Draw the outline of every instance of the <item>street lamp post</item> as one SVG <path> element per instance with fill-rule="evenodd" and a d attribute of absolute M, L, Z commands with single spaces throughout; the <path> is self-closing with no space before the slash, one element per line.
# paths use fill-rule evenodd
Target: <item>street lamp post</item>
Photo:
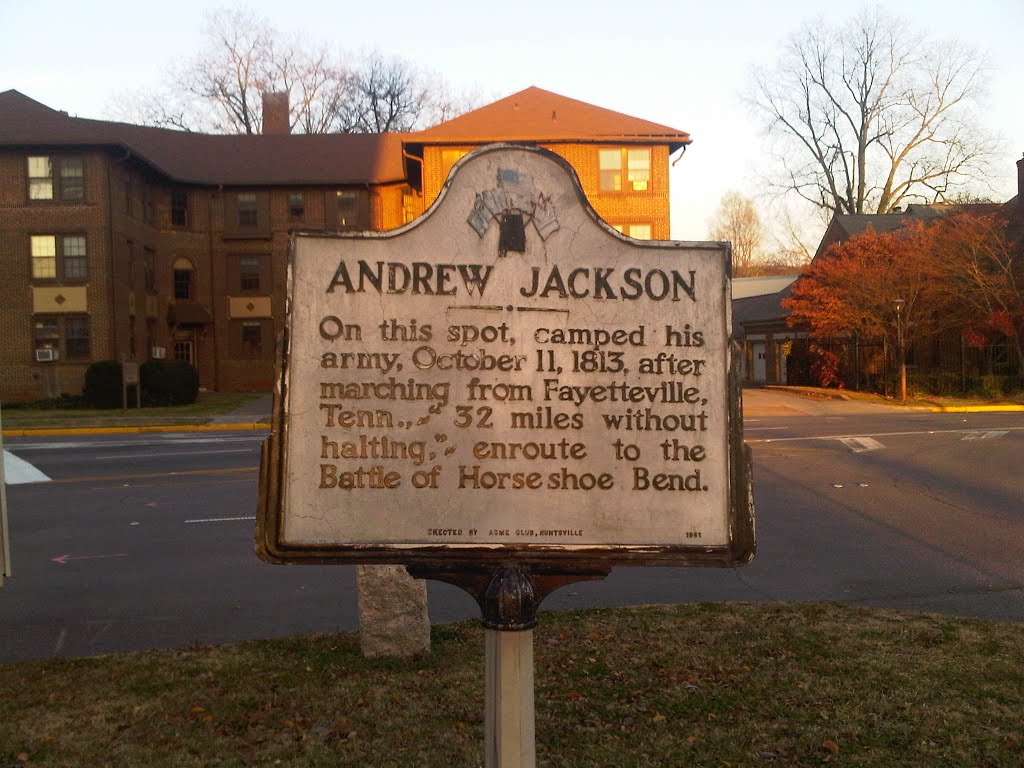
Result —
<path fill-rule="evenodd" d="M 900 400 L 905 402 L 907 395 L 906 366 L 906 360 L 904 330 L 905 325 L 904 316 L 904 311 L 906 304 L 903 299 L 897 299 L 894 301 L 896 313 L 897 337 L 898 351 L 900 367 Z"/>

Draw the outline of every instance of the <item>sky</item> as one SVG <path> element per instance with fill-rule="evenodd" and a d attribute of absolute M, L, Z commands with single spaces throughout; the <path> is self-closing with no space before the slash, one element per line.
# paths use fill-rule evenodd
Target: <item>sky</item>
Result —
<path fill-rule="evenodd" d="M 254 0 L 241 4 L 270 21 L 283 36 L 298 35 L 354 55 L 375 49 L 440 73 L 456 91 L 475 91 L 488 101 L 534 86 L 689 132 L 694 142 L 671 170 L 672 239 L 701 240 L 723 195 L 732 190 L 756 199 L 769 224 L 779 214 L 764 192 L 766 141 L 743 100 L 753 66 L 772 67 L 788 37 L 811 19 L 841 22 L 862 7 L 798 0 L 771 3 L 751 0 L 720 0 L 716 2 L 525 0 L 507 5 L 456 0 L 434 3 L 391 0 L 387 3 L 311 0 L 295 5 L 274 0 Z M 205 18 L 209 11 L 235 3 L 188 0 L 160 3 L 120 0 L 55 0 L 34 3 L 0 0 L 0 91 L 13 88 L 49 106 L 83 117 L 111 119 L 117 96 L 166 83 L 168 68 L 200 49 Z M 1024 151 L 1024 0 L 902 0 L 885 8 L 915 31 L 944 40 L 956 39 L 984 52 L 992 65 L 989 93 L 981 117 L 982 126 L 1003 136 L 1004 148 L 986 193 L 1001 202 L 1017 192 L 1016 161 Z M 810 239 L 816 241 L 824 224 L 809 222 Z"/>

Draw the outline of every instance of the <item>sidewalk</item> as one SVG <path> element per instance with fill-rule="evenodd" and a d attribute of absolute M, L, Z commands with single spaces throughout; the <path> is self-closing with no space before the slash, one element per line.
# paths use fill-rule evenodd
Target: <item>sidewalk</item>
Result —
<path fill-rule="evenodd" d="M 262 428 L 268 428 L 271 417 L 273 397 L 271 393 L 264 393 L 230 412 L 216 416 L 211 420 L 210 425 L 257 425 L 253 428 L 260 428 L 259 422 L 266 422 Z"/>
<path fill-rule="evenodd" d="M 811 415 L 815 416 L 904 413 L 913 410 L 918 410 L 901 406 L 835 397 L 828 393 L 812 393 L 784 387 L 768 387 L 764 388 L 744 388 L 742 395 L 744 417 L 795 416 Z"/>
<path fill-rule="evenodd" d="M 946 413 L 1013 412 L 1024 412 L 1024 404 L 1007 402 L 959 401 L 940 398 L 928 399 L 920 398 L 909 400 L 906 405 L 895 400 L 884 400 L 877 396 L 841 390 L 808 387 L 767 386 L 744 388 L 743 393 L 745 415 L 752 404 L 761 409 L 783 408 L 791 414 L 816 415 L 866 414 L 921 412 Z"/>
<path fill-rule="evenodd" d="M 269 430 L 270 426 L 273 397 L 271 393 L 261 393 L 233 410 L 211 416 L 181 416 L 176 418 L 163 415 L 158 419 L 118 415 L 118 421 L 128 420 L 132 423 L 104 424 L 102 420 L 98 423 L 89 424 L 89 418 L 80 426 L 75 426 L 73 421 L 66 425 L 55 426 L 9 427 L 5 420 L 3 437 L 158 433 L 200 431 L 222 431 Z"/>

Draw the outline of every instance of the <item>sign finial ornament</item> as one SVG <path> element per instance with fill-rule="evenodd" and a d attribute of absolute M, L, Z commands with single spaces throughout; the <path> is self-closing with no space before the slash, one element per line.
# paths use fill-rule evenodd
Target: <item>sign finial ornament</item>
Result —
<path fill-rule="evenodd" d="M 536 189 L 532 176 L 517 169 L 500 168 L 497 175 L 497 186 L 476 194 L 473 208 L 467 221 L 480 237 L 484 236 L 493 221 L 498 220 L 501 231 L 499 246 L 502 257 L 508 251 L 525 252 L 525 225 L 532 222 L 541 239 L 545 240 L 560 227 L 551 197 Z"/>

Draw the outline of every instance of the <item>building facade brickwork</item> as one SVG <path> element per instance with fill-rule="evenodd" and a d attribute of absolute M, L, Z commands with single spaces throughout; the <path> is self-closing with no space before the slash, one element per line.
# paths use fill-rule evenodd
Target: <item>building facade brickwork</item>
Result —
<path fill-rule="evenodd" d="M 283 321 L 290 235 L 294 231 L 390 230 L 414 220 L 436 199 L 455 161 L 473 149 L 495 141 L 523 142 L 548 148 L 572 164 L 597 214 L 629 236 L 663 239 L 669 238 L 669 156 L 690 142 L 687 134 L 535 89 L 530 89 L 420 133 L 375 135 L 215 137 L 68 117 L 12 90 L 0 94 L 0 252 L 5 274 L 0 289 L 0 402 L 28 401 L 81 392 L 87 365 L 100 360 L 184 359 L 195 365 L 203 388 L 227 391 L 267 390 L 274 380 L 276 338 Z M 502 120 L 512 98 L 519 122 L 494 135 L 487 123 Z M 562 117 L 553 128 L 546 117 L 557 112 Z M 586 135 L 592 122 L 601 137 Z"/>

